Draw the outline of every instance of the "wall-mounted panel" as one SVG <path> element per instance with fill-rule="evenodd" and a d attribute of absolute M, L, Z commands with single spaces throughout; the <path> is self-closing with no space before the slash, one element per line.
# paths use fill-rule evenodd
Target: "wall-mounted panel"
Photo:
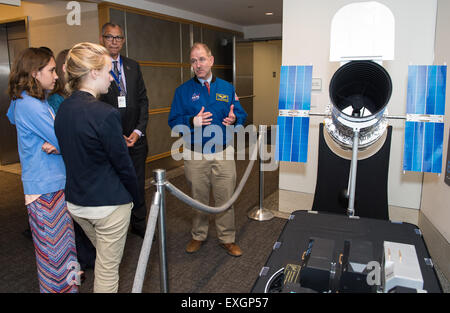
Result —
<path fill-rule="evenodd" d="M 253 114 L 253 97 L 254 93 L 253 84 L 253 43 L 243 42 L 236 42 L 236 91 L 239 98 L 241 104 L 248 115 L 247 119 L 247 123 L 253 124 L 254 119 Z"/>
<path fill-rule="evenodd" d="M 253 77 L 249 76 L 251 77 L 238 76 L 236 79 L 236 92 L 241 96 L 249 96 L 253 95 Z"/>
<path fill-rule="evenodd" d="M 123 28 L 124 32 L 126 31 L 125 18 L 125 12 L 120 10 L 114 9 L 110 9 L 109 13 L 110 15 L 110 22 L 121 26 Z M 127 40 L 126 40 L 120 52 L 121 54 L 126 55 Z"/>
<path fill-rule="evenodd" d="M 193 26 L 193 43 L 196 42 L 201 42 L 203 41 L 202 34 L 202 28 L 200 26 L 194 25 Z"/>
<path fill-rule="evenodd" d="M 246 125 L 251 124 L 253 124 L 254 120 L 253 119 L 253 98 L 250 96 L 248 96 L 240 97 L 238 93 L 239 100 L 241 105 L 247 114 L 248 116 L 247 115 Z"/>
<path fill-rule="evenodd" d="M 181 69 L 176 67 L 163 67 L 145 66 L 141 66 L 141 70 L 143 75 L 149 101 L 149 109 L 151 110 L 157 108 L 166 107 L 170 106 L 172 101 L 175 90 L 181 83 Z"/>
<path fill-rule="evenodd" d="M 182 32 L 181 39 L 181 50 L 182 58 L 181 62 L 184 63 L 190 63 L 190 55 L 189 55 L 191 44 L 192 46 L 191 39 L 191 25 L 187 24 L 181 24 L 181 34 Z"/>
<path fill-rule="evenodd" d="M 153 114 L 149 114 L 149 121 L 147 129 L 147 135 L 149 147 L 149 151 L 148 156 L 150 157 L 162 154 L 167 152 L 171 150 L 172 145 L 177 139 L 170 136 L 171 131 L 169 126 L 167 122 L 168 120 L 169 112 L 163 112 L 165 113 Z"/>
<path fill-rule="evenodd" d="M 191 67 L 183 67 L 183 83 L 189 80 L 190 78 L 191 80 Z"/>
<path fill-rule="evenodd" d="M 127 12 L 126 17 L 128 41 L 128 53 L 131 58 L 142 61 L 165 62 L 180 62 L 180 30 L 179 23 L 155 18 L 150 16 Z"/>
<path fill-rule="evenodd" d="M 233 73 L 231 68 L 229 69 L 217 68 L 213 68 L 213 70 L 212 71 L 215 76 L 220 78 L 228 82 L 232 83 L 233 77 Z"/>
<path fill-rule="evenodd" d="M 215 64 L 232 65 L 233 61 L 233 34 L 221 32 L 214 29 L 203 27 L 202 30 L 203 38 L 203 42 L 207 44 L 211 50 L 215 60 Z"/>

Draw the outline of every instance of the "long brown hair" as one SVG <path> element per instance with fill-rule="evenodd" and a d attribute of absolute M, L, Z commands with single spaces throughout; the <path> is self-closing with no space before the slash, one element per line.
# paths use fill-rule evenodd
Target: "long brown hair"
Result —
<path fill-rule="evenodd" d="M 65 64 L 68 53 L 70 49 L 66 49 L 62 51 L 61 51 L 56 58 L 55 63 L 56 61 L 56 73 L 58 77 L 57 82 L 56 80 L 55 86 L 51 94 L 58 94 L 64 97 L 68 96 L 68 94 L 65 90 L 65 74 L 63 69 L 63 65 Z"/>
<path fill-rule="evenodd" d="M 29 96 L 37 98 L 41 100 L 45 99 L 45 91 L 37 79 L 33 77 L 33 73 L 42 70 L 49 62 L 53 56 L 49 51 L 41 48 L 27 48 L 19 53 L 14 62 L 9 76 L 8 89 L 8 94 L 11 100 L 22 98 L 21 93 L 25 90 Z"/>

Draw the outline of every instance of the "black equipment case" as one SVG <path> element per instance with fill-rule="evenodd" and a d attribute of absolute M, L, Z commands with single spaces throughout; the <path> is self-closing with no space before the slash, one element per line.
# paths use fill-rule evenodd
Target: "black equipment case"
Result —
<path fill-rule="evenodd" d="M 409 244 L 415 247 L 423 280 L 423 290 L 429 293 L 442 293 L 442 288 L 438 279 L 420 229 L 415 225 L 407 223 L 401 223 L 369 218 L 350 217 L 343 215 L 302 211 L 295 211 L 291 215 L 278 239 L 274 244 L 272 252 L 252 288 L 252 293 L 277 292 L 373 292 L 379 291 L 380 281 L 373 280 L 374 284 L 367 284 L 367 275 L 371 275 L 367 268 L 363 271 L 355 269 L 355 264 L 366 266 L 370 262 L 375 261 L 382 266 L 383 259 L 384 241 L 388 241 Z M 390 292 L 416 292 L 416 290 L 398 287 Z M 382 271 L 378 278 L 384 278 Z M 286 278 L 283 272 L 286 267 Z"/>

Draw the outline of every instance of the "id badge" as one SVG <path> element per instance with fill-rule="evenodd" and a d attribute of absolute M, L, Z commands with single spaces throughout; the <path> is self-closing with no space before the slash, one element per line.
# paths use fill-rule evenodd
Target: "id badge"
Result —
<path fill-rule="evenodd" d="M 126 97 L 124 96 L 118 96 L 118 108 L 126 108 Z"/>

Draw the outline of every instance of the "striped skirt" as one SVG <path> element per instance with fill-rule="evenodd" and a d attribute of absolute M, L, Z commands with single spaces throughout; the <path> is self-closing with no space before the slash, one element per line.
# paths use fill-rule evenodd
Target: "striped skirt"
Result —
<path fill-rule="evenodd" d="M 64 191 L 60 191 L 41 195 L 38 199 L 27 205 L 30 228 L 32 233 L 36 256 L 39 284 L 41 293 L 60 293 L 69 292 L 73 293 L 78 292 L 79 279 L 77 274 L 79 270 L 77 259 L 73 223 L 70 215 L 67 209 Z"/>

